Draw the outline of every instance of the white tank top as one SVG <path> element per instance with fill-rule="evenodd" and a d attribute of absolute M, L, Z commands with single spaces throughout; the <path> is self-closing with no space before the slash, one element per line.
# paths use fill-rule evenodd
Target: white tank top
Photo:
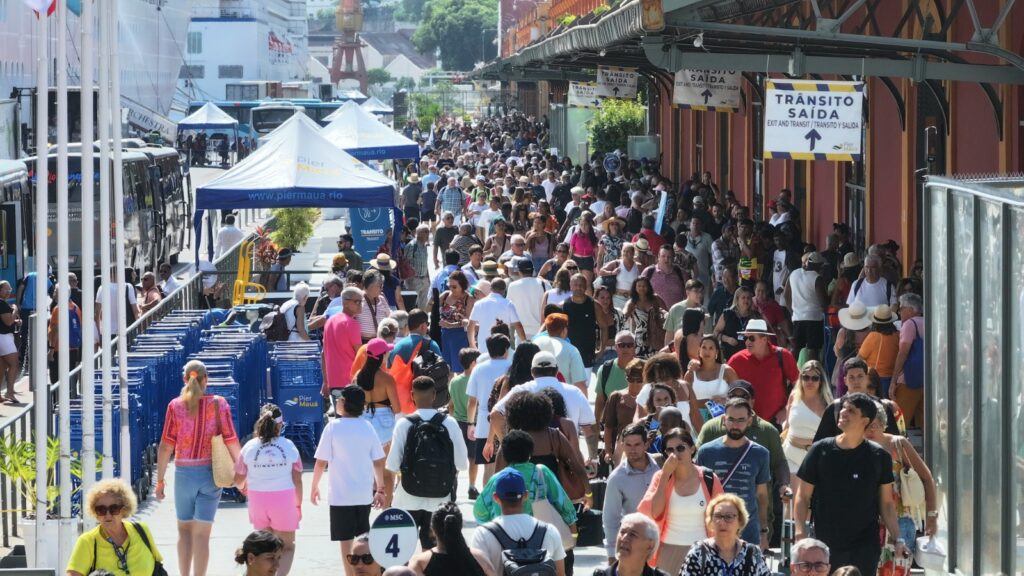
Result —
<path fill-rule="evenodd" d="M 616 290 L 620 290 L 629 291 L 640 272 L 640 265 L 635 261 L 632 270 L 628 270 L 620 261 L 616 278 Z"/>
<path fill-rule="evenodd" d="M 726 365 L 722 364 L 716 379 L 707 381 L 701 380 L 696 372 L 694 373 L 692 387 L 695 396 L 697 400 L 705 401 L 715 396 L 726 396 L 728 392 L 728 386 L 724 379 L 724 374 Z"/>
<path fill-rule="evenodd" d="M 792 315 L 793 321 L 822 321 L 824 310 L 815 290 L 816 281 L 819 275 L 817 271 L 811 271 L 800 268 L 789 274 L 789 281 L 792 293 L 791 297 Z"/>
<path fill-rule="evenodd" d="M 821 418 L 802 401 L 798 401 L 791 406 L 788 419 L 789 435 L 793 437 L 808 440 L 813 439 L 817 431 Z"/>
<path fill-rule="evenodd" d="M 707 537 L 704 520 L 707 503 L 703 488 L 699 487 L 693 495 L 681 497 L 673 487 L 670 492 L 667 514 L 667 523 L 664 534 L 662 534 L 662 542 L 672 545 L 683 546 L 691 546 L 697 541 L 702 540 Z M 699 479 L 702 483 L 704 479 Z"/>

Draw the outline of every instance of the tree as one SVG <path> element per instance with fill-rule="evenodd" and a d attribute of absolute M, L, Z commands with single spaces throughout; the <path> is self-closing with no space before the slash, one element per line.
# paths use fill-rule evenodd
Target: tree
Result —
<path fill-rule="evenodd" d="M 395 87 L 395 91 L 407 90 L 405 91 L 411 92 L 416 89 L 416 82 L 414 78 L 410 77 L 401 77 L 396 80 Z"/>
<path fill-rule="evenodd" d="M 396 13 L 396 19 L 414 22 L 422 22 L 426 0 L 401 0 Z"/>
<path fill-rule="evenodd" d="M 494 41 L 497 22 L 497 0 L 427 0 L 424 9 L 424 19 L 412 39 L 420 52 L 431 52 L 439 48 L 443 68 L 447 70 L 471 70 L 476 62 L 482 60 L 490 60 L 497 56 Z"/>
<path fill-rule="evenodd" d="M 394 79 L 389 72 L 382 68 L 374 68 L 367 71 L 368 80 L 368 84 L 373 85 L 382 85 L 390 82 Z"/>
<path fill-rule="evenodd" d="M 637 101 L 608 98 L 603 100 L 600 107 L 589 124 L 589 143 L 592 150 L 602 153 L 627 149 L 628 135 L 643 135 L 646 109 Z"/>
<path fill-rule="evenodd" d="M 278 208 L 270 211 L 275 220 L 275 226 L 270 235 L 273 242 L 280 247 L 299 248 L 314 234 L 314 225 L 319 218 L 319 208 Z"/>

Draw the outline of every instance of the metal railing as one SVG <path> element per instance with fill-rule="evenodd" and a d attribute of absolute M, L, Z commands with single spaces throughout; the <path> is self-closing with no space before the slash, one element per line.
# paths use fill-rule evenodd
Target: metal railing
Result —
<path fill-rule="evenodd" d="M 177 309 L 208 308 L 203 282 L 211 273 L 197 273 L 127 328 L 126 335 L 129 346 L 150 326 Z M 16 486 L 16 480 L 0 474 L 0 547 L 9 548 L 11 537 L 19 537 L 18 520 L 30 511 L 28 503 Z M 0 439 L 4 440 L 31 441 L 37 415 L 34 403 L 29 403 L 18 409 L 14 416 L 0 424 Z M 243 243 L 255 237 L 251 234 L 214 262 L 218 282 L 223 282 L 225 288 L 222 297 L 230 297 L 230 290 L 237 275 L 239 251 Z M 49 395 L 47 428 L 51 436 L 56 434 L 56 410 L 59 384 L 48 384 Z M 95 370 L 100 364 L 101 354 L 98 350 L 89 362 L 84 355 L 82 364 L 71 371 L 69 380 L 74 387 L 84 368 Z M 45 373 L 40 375 L 32 373 L 30 379 L 32 389 L 48 381 Z M 30 330 L 27 346 L 31 349 L 31 342 L 37 337 L 34 333 L 34 322 L 29 321 L 26 328 Z M 116 334 L 111 341 L 111 353 L 116 354 L 117 339 Z M 113 365 L 111 378 L 117 379 L 117 364 Z M 264 227 L 271 227 L 270 221 Z"/>

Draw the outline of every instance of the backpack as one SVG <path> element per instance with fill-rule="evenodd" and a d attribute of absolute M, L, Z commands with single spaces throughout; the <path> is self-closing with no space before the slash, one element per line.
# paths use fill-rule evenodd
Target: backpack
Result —
<path fill-rule="evenodd" d="M 647 267 L 643 272 L 642 275 L 649 283 L 656 270 L 656 264 L 653 264 Z M 681 282 L 685 287 L 686 281 L 684 277 L 682 268 L 677 265 L 673 263 L 673 270 Z"/>
<path fill-rule="evenodd" d="M 409 430 L 405 445 L 400 469 L 402 487 L 409 495 L 431 498 L 449 497 L 454 493 L 456 474 L 453 443 L 444 424 L 445 414 L 437 413 L 428 422 L 415 413 L 407 417 L 412 425 Z"/>
<path fill-rule="evenodd" d="M 288 340 L 290 334 L 285 317 L 280 311 L 279 307 L 275 306 L 273 310 L 265 315 L 262 319 L 258 330 L 265 335 L 268 341 L 284 341 Z"/>
<path fill-rule="evenodd" d="M 886 303 L 891 302 L 892 292 L 892 283 L 884 278 L 880 279 L 886 282 Z M 854 282 L 852 289 L 855 298 L 863 284 L 866 279 L 862 278 Z"/>
<path fill-rule="evenodd" d="M 433 407 L 437 409 L 448 405 L 450 398 L 448 383 L 451 372 L 450 368 L 444 360 L 430 349 L 429 339 L 424 338 L 420 345 L 420 349 L 411 361 L 413 377 L 427 376 L 434 380 L 436 394 Z"/>
<path fill-rule="evenodd" d="M 608 382 L 613 365 L 617 361 L 616 357 L 605 362 L 600 368 L 601 372 L 598 389 L 604 392 L 606 397 L 608 396 L 606 389 L 607 382 Z"/>
<path fill-rule="evenodd" d="M 538 521 L 529 539 L 513 540 L 502 527 L 495 522 L 485 524 L 481 526 L 495 537 L 502 549 L 502 576 L 555 576 L 556 572 L 555 563 L 544 546 L 544 539 L 546 535 L 547 527 L 542 523 Z"/>

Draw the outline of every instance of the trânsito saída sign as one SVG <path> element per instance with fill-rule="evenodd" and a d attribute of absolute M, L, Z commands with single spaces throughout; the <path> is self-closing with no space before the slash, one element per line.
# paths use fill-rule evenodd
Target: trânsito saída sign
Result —
<path fill-rule="evenodd" d="M 768 80 L 766 88 L 764 159 L 828 160 L 855 161 L 861 159 L 862 149 L 864 83 L 835 81 L 820 82 L 808 81 Z"/>
<path fill-rule="evenodd" d="M 713 70 L 697 70 L 683 69 L 675 73 L 673 92 L 673 104 L 683 108 L 705 111 L 728 112 L 735 112 L 739 110 L 741 102 L 740 92 L 741 78 L 741 73 L 737 71 Z"/>
<path fill-rule="evenodd" d="M 635 68 L 628 68 L 604 66 L 597 66 L 597 96 L 604 98 L 615 98 L 632 99 L 636 98 L 638 73 Z"/>
<path fill-rule="evenodd" d="M 597 85 L 593 82 L 570 82 L 567 97 L 567 104 L 569 107 L 592 108 L 596 108 L 600 107 L 601 101 L 597 94 Z"/>

